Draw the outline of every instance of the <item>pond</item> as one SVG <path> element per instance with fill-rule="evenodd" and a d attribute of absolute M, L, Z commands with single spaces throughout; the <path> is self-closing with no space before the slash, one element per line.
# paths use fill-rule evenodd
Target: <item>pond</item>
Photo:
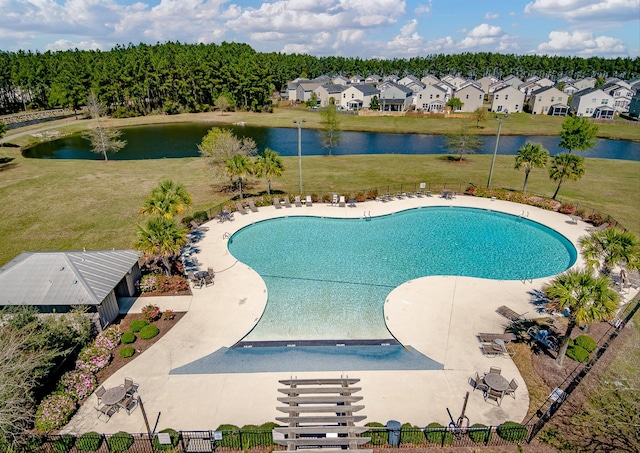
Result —
<path fill-rule="evenodd" d="M 210 128 L 215 125 L 200 123 L 177 123 L 179 124 L 151 125 L 122 128 L 123 139 L 127 141 L 127 146 L 117 153 L 109 154 L 109 160 L 131 160 L 169 158 L 198 157 L 199 153 L 197 146 Z M 376 154 L 446 154 L 445 137 L 441 135 L 417 134 L 399 134 L 360 132 L 342 132 L 340 146 L 333 149 L 333 155 Z M 224 126 L 230 128 L 238 137 L 249 137 L 255 140 L 260 152 L 268 147 L 276 151 L 282 156 L 295 156 L 298 152 L 298 128 L 272 128 L 241 126 Z M 102 160 L 102 155 L 90 152 L 90 143 L 79 135 L 39 144 L 22 152 L 28 158 L 85 159 Z M 586 157 L 640 161 L 640 143 L 628 141 L 597 139 L 594 148 L 580 155 Z M 527 142 L 540 143 L 553 155 L 563 151 L 558 146 L 560 138 L 556 136 L 509 136 L 501 135 L 499 142 L 498 154 L 515 155 L 517 150 Z M 323 155 L 328 153 L 322 146 L 319 131 L 302 128 L 301 134 L 302 155 Z M 482 149 L 477 154 L 493 154 L 496 136 L 482 136 Z"/>

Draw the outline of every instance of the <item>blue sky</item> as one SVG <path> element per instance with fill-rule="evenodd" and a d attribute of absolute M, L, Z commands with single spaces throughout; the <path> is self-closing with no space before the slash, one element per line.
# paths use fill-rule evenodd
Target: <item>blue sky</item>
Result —
<path fill-rule="evenodd" d="M 486 51 L 502 53 L 614 57 L 638 57 L 640 53 L 640 0 L 431 0 L 101 0 L 0 0 L 0 50 L 11 51 L 24 50 L 109 49 L 118 44 L 178 41 L 185 43 L 219 43 L 223 41 L 245 42 L 258 51 L 311 54 L 319 56 L 334 55 L 367 58 L 408 58 L 438 53 L 449 54 Z"/>

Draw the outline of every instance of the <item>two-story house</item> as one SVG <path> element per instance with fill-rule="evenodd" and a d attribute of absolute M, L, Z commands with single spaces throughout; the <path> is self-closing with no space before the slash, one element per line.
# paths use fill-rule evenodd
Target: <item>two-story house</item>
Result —
<path fill-rule="evenodd" d="M 629 116 L 633 117 L 634 118 L 639 118 L 640 116 L 640 91 L 637 91 L 632 97 L 630 101 L 629 108 Z"/>
<path fill-rule="evenodd" d="M 513 113 L 522 112 L 524 103 L 525 93 L 512 86 L 508 85 L 496 90 L 490 95 L 491 107 L 491 111 L 496 112 L 509 112 Z"/>
<path fill-rule="evenodd" d="M 570 109 L 577 116 L 584 116 L 598 118 L 613 118 L 614 112 L 613 103 L 614 105 L 614 98 L 600 89 L 592 88 L 588 88 L 575 93 L 572 98 Z"/>
<path fill-rule="evenodd" d="M 611 82 L 604 84 L 601 88 L 604 92 L 614 97 L 614 102 L 613 106 L 616 112 L 620 113 L 624 113 L 628 112 L 629 104 L 634 93 L 631 89 L 629 84 L 623 81 L 616 82 Z"/>
<path fill-rule="evenodd" d="M 567 115 L 569 108 L 567 104 L 568 97 L 565 93 L 552 86 L 540 88 L 532 93 L 529 99 L 529 108 L 532 114 L 544 114 L 562 116 Z"/>
<path fill-rule="evenodd" d="M 429 74 L 421 78 L 420 81 L 426 86 L 437 84 L 438 83 L 442 81 L 437 77 L 433 75 Z"/>
<path fill-rule="evenodd" d="M 314 89 L 318 99 L 318 103 L 323 107 L 327 106 L 331 103 L 331 99 L 333 98 L 334 104 L 339 107 L 341 106 L 342 97 L 341 94 L 347 87 L 346 85 L 330 84 L 321 85 Z"/>
<path fill-rule="evenodd" d="M 480 86 L 485 94 L 489 94 L 489 87 L 493 84 L 499 80 L 496 77 L 492 76 L 485 76 L 475 81 L 477 82 L 475 83 Z"/>
<path fill-rule="evenodd" d="M 594 88 L 595 87 L 596 79 L 592 77 L 587 77 L 580 79 L 576 80 L 573 84 L 579 91 L 590 88 Z"/>
<path fill-rule="evenodd" d="M 464 84 L 454 92 L 454 97 L 459 99 L 463 104 L 460 111 L 465 112 L 473 112 L 483 106 L 484 92 L 482 88 L 474 83 L 468 82 Z"/>
<path fill-rule="evenodd" d="M 380 92 L 380 99 L 379 97 L 381 111 L 405 111 L 412 105 L 413 99 L 413 91 L 408 87 L 392 82 L 385 82 L 377 86 Z"/>
<path fill-rule="evenodd" d="M 416 77 L 412 75 L 408 75 L 397 81 L 397 84 L 405 86 L 410 89 L 415 93 L 426 86 Z"/>
<path fill-rule="evenodd" d="M 502 82 L 516 88 L 524 82 L 523 80 L 513 75 L 509 75 L 502 79 Z"/>
<path fill-rule="evenodd" d="M 380 82 L 382 79 L 381 77 L 376 74 L 371 74 L 365 78 L 365 83 L 374 84 L 374 85 L 380 83 Z"/>
<path fill-rule="evenodd" d="M 332 78 L 331 81 L 332 84 L 341 85 L 347 85 L 350 83 L 349 79 L 341 75 L 337 75 Z"/>
<path fill-rule="evenodd" d="M 457 89 L 467 82 L 467 79 L 464 78 L 460 76 L 447 75 L 441 79 L 442 81 L 446 82 L 454 87 L 454 89 Z"/>
<path fill-rule="evenodd" d="M 415 103 L 416 109 L 426 112 L 442 112 L 449 98 L 447 90 L 440 85 L 435 85 L 435 84 L 426 87 L 414 94 Z"/>
<path fill-rule="evenodd" d="M 375 87 L 369 84 L 348 85 L 341 93 L 342 98 L 341 99 L 340 105 L 348 110 L 357 110 L 369 108 L 372 100 L 374 96 L 380 98 L 380 91 Z"/>

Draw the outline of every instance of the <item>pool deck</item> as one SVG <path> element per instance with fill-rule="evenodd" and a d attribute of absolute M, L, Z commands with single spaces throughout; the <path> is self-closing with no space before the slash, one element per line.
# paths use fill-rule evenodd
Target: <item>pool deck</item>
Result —
<path fill-rule="evenodd" d="M 157 430 L 169 427 L 180 430 L 212 430 L 224 423 L 239 425 L 273 422 L 281 414 L 276 409 L 280 379 L 348 376 L 361 379 L 365 421 L 386 422 L 391 419 L 423 426 L 434 421 L 448 425 L 447 407 L 455 418 L 461 410 L 465 392 L 470 391 L 466 414 L 472 423 L 498 424 L 508 420 L 523 422 L 529 403 L 526 385 L 510 357 L 484 357 L 476 335 L 480 332 L 502 332 L 508 321 L 494 311 L 503 304 L 528 318 L 542 317 L 531 301 L 531 291 L 539 289 L 550 278 L 521 281 L 490 280 L 466 277 L 426 277 L 408 281 L 392 291 L 385 302 L 384 313 L 388 327 L 400 342 L 443 364 L 444 370 L 420 371 L 356 371 L 345 369 L 340 372 L 290 372 L 211 374 L 170 374 L 171 370 L 198 360 L 224 347 L 230 347 L 248 333 L 261 316 L 267 300 L 267 288 L 258 274 L 246 265 L 236 260 L 227 250 L 227 236 L 245 226 L 268 218 L 298 215 L 353 218 L 382 215 L 411 208 L 435 206 L 462 206 L 488 209 L 526 217 L 555 229 L 574 243 L 586 233 L 584 222 L 573 224 L 568 216 L 525 205 L 496 200 L 462 196 L 449 200 L 435 196 L 385 202 L 371 201 L 344 208 L 315 202 L 312 207 L 275 208 L 267 205 L 245 215 L 235 212 L 235 220 L 222 223 L 211 221 L 204 225 L 197 255 L 202 268 L 213 267 L 216 273 L 214 286 L 193 289 L 193 296 L 146 298 L 126 301 L 121 310 L 135 312 L 152 302 L 164 310 L 187 311 L 186 315 L 152 347 L 109 378 L 105 387 L 120 385 L 125 377 L 131 377 L 140 384 L 139 391 L 152 429 L 159 416 Z M 128 416 L 124 410 L 115 414 L 107 424 L 96 419 L 96 397 L 91 395 L 62 432 L 79 434 L 89 431 L 112 433 L 122 430 L 132 433 L 147 431 L 139 408 Z M 473 392 L 470 380 L 474 373 L 488 371 L 491 365 L 500 366 L 504 377 L 517 379 L 520 384 L 515 398 L 505 397 L 500 408 L 493 402 L 484 402 L 481 391 Z M 580 255 L 575 266 L 582 266 Z"/>

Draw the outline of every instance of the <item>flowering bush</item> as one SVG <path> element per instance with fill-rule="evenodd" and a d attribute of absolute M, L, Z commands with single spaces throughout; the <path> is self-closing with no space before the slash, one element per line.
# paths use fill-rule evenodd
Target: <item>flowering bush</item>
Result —
<path fill-rule="evenodd" d="M 464 192 L 470 195 L 488 198 L 495 198 L 499 200 L 503 200 L 539 207 L 548 210 L 558 210 L 561 205 L 558 201 L 538 196 L 525 194 L 525 193 L 501 189 L 494 189 L 470 186 Z"/>
<path fill-rule="evenodd" d="M 94 342 L 95 345 L 99 347 L 103 347 L 110 351 L 114 350 L 118 346 L 122 332 L 118 325 L 111 325 L 106 329 L 99 334 Z"/>
<path fill-rule="evenodd" d="M 179 275 L 175 275 L 170 277 L 164 276 L 158 276 L 156 279 L 156 290 L 161 293 L 174 293 L 190 289 L 187 280 L 183 276 Z"/>
<path fill-rule="evenodd" d="M 46 397 L 41 403 L 36 412 L 35 425 L 38 430 L 47 432 L 59 428 L 68 422 L 69 419 L 76 409 L 76 403 L 72 396 L 61 392 L 56 392 Z"/>
<path fill-rule="evenodd" d="M 575 208 L 573 205 L 569 204 L 563 204 L 559 207 L 558 212 L 569 215 L 573 214 L 575 210 Z"/>
<path fill-rule="evenodd" d="M 60 389 L 77 400 L 81 400 L 87 397 L 97 386 L 97 381 L 95 376 L 90 372 L 79 370 L 73 370 L 64 374 L 61 378 L 58 385 Z"/>
<path fill-rule="evenodd" d="M 111 355 L 107 349 L 103 347 L 97 346 L 94 344 L 83 349 L 80 353 L 77 361 L 76 362 L 76 369 L 86 371 L 93 373 L 95 373 L 108 365 L 111 359 Z"/>
<path fill-rule="evenodd" d="M 138 286 L 141 292 L 151 292 L 155 291 L 156 287 L 156 280 L 157 274 L 146 274 L 138 281 Z"/>
<path fill-rule="evenodd" d="M 589 221 L 595 226 L 599 226 L 606 222 L 603 216 L 597 213 L 592 213 L 592 214 L 588 216 Z"/>
<path fill-rule="evenodd" d="M 142 314 L 144 318 L 147 322 L 152 322 L 156 320 L 160 317 L 161 313 L 161 312 L 158 306 L 152 305 L 148 305 L 142 308 Z"/>
<path fill-rule="evenodd" d="M 166 321 L 174 319 L 175 315 L 174 311 L 172 310 L 165 310 L 162 314 L 162 320 L 164 320 Z"/>

